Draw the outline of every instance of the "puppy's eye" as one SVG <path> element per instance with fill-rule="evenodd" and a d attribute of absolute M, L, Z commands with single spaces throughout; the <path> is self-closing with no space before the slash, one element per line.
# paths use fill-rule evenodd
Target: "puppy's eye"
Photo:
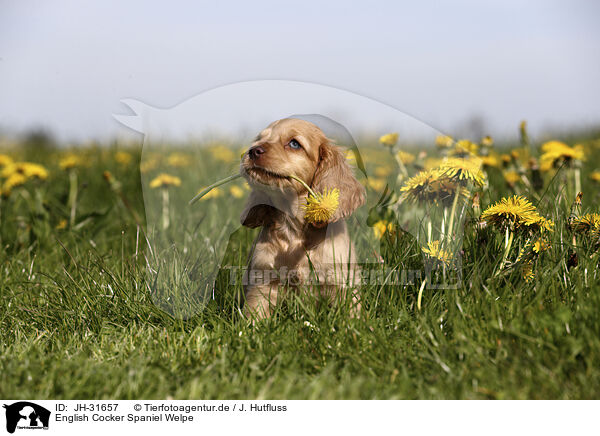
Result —
<path fill-rule="evenodd" d="M 288 144 L 290 148 L 295 149 L 300 149 L 301 147 L 300 143 L 297 140 L 293 139 Z"/>

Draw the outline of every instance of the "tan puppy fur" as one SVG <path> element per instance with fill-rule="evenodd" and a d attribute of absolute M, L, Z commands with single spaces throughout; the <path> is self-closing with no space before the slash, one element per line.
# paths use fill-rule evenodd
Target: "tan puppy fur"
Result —
<path fill-rule="evenodd" d="M 336 297 L 345 297 L 349 281 L 356 272 L 354 252 L 344 219 L 365 202 L 365 191 L 353 174 L 341 149 L 333 145 L 318 127 L 307 121 L 296 119 L 282 119 L 271 124 L 258 135 L 249 150 L 242 156 L 241 173 L 253 189 L 241 218 L 242 224 L 249 227 L 262 227 L 253 247 L 248 269 L 244 278 L 246 299 L 244 310 L 246 315 L 256 319 L 269 316 L 280 298 L 290 289 L 315 289 L 332 300 Z M 339 206 L 330 222 L 313 225 L 305 222 L 303 209 L 308 193 L 300 183 L 287 177 L 292 174 L 300 178 L 316 192 L 334 188 L 340 189 Z M 357 296 L 353 292 L 354 311 L 359 309 Z M 318 276 L 318 285 L 304 286 L 310 280 L 315 283 L 314 276 Z"/>

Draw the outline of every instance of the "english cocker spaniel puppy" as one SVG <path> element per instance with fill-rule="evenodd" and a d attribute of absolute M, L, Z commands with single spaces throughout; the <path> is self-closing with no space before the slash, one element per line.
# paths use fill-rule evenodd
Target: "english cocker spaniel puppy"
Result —
<path fill-rule="evenodd" d="M 315 124 L 299 119 L 283 119 L 274 122 L 261 132 L 241 159 L 241 173 L 250 185 L 252 191 L 241 217 L 242 224 L 251 228 L 262 227 L 251 252 L 249 264 L 244 277 L 245 303 L 244 312 L 249 318 L 258 319 L 270 316 L 281 297 L 292 290 L 314 290 L 331 301 L 338 297 L 349 297 L 352 301 L 354 315 L 359 309 L 359 301 L 352 287 L 352 278 L 357 272 L 354 251 L 344 219 L 365 202 L 365 189 L 355 178 L 342 150 L 333 144 Z M 312 224 L 305 221 L 303 207 L 306 203 L 308 192 L 302 184 L 289 178 L 290 174 L 300 178 L 316 192 L 337 188 L 339 192 L 339 206 L 330 221 Z"/>

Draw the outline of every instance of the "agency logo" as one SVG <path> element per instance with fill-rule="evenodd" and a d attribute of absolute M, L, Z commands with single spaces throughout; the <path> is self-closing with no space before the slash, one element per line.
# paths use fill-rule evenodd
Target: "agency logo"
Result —
<path fill-rule="evenodd" d="M 9 433 L 14 433 L 16 429 L 42 429 L 47 430 L 49 425 L 50 416 L 51 412 L 43 407 L 31 402 L 22 401 L 7 405 L 2 405 L 6 410 L 6 428 Z"/>

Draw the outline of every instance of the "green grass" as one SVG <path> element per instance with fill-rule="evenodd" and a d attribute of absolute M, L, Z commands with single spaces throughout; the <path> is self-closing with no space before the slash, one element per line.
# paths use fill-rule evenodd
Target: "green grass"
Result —
<path fill-rule="evenodd" d="M 152 276 L 147 273 L 148 247 L 131 211 L 145 217 L 142 187 L 136 161 L 126 168 L 112 161 L 113 149 L 87 151 L 92 163 L 80 172 L 76 226 L 59 229 L 61 221 L 69 218 L 69 178 L 57 168 L 56 150 L 24 150 L 18 158 L 43 163 L 52 170 L 48 181 L 31 183 L 2 200 L 0 223 L 0 398 L 103 399 L 107 398 L 298 399 L 447 399 L 598 398 L 600 390 L 600 283 L 597 253 L 580 239 L 582 245 L 574 248 L 566 225 L 571 203 L 561 189 L 565 186 L 546 176 L 544 189 L 537 193 L 521 187 L 544 215 L 556 221 L 551 249 L 538 260 L 535 279 L 527 284 L 516 269 L 493 277 L 502 253 L 503 236 L 490 230 L 477 230 L 471 215 L 465 225 L 463 283 L 458 290 L 425 291 L 423 310 L 415 309 L 419 283 L 403 287 L 369 285 L 361 289 L 364 311 L 362 318 L 351 318 L 346 307 L 332 307 L 304 298 L 292 298 L 272 319 L 252 326 L 238 313 L 234 295 L 237 290 L 217 288 L 217 296 L 194 316 L 184 320 L 169 315 L 154 304 Z M 587 178 L 600 152 L 592 146 L 583 171 L 584 211 L 598 211 L 598 187 Z M 489 171 L 490 187 L 482 196 L 482 208 L 510 193 L 497 170 Z M 212 208 L 224 207 L 234 199 L 223 196 L 206 205 L 206 226 L 221 226 Z M 121 184 L 127 206 L 101 177 L 108 168 Z M 240 263 L 254 234 L 241 232 L 240 247 L 229 260 Z M 202 173 L 204 185 L 228 173 L 207 164 Z M 192 238 L 195 230 L 175 222 L 172 226 L 182 238 Z M 577 267 L 569 267 L 569 257 L 574 250 L 580 255 Z M 409 261 L 400 254 L 393 262 L 403 264 Z M 513 261 L 523 241 L 516 241 Z M 187 191 L 181 198 L 192 198 Z"/>

